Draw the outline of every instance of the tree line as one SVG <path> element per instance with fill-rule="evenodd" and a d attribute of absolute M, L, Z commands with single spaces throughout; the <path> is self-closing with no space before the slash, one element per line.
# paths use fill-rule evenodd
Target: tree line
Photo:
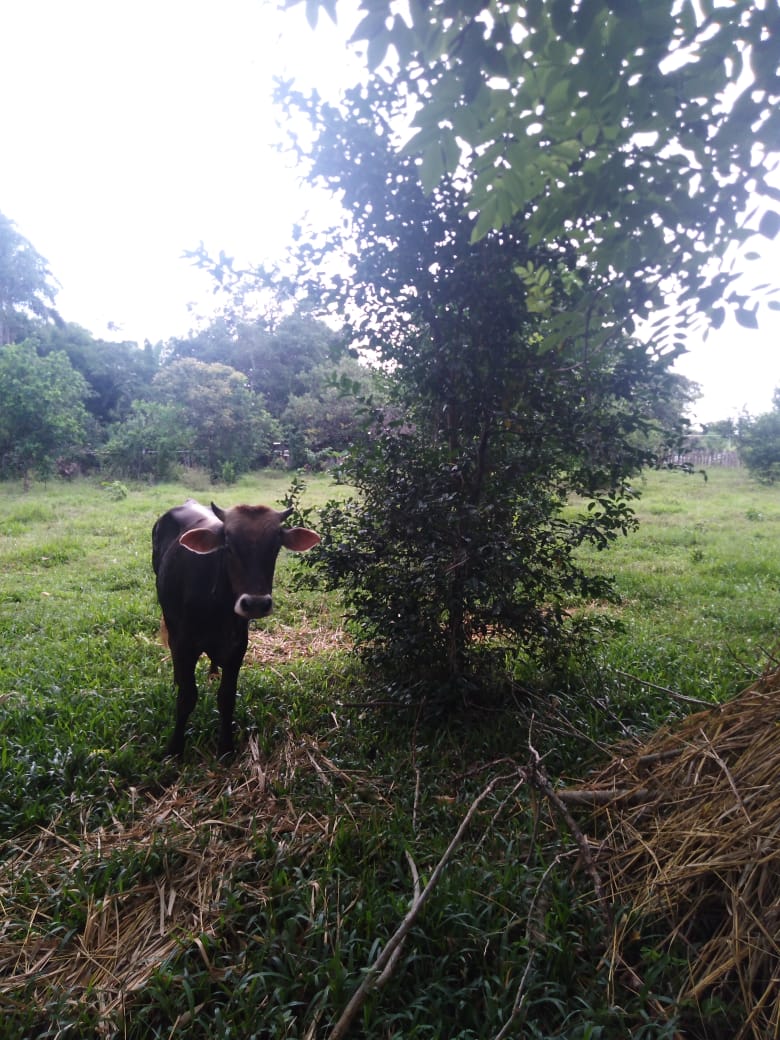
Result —
<path fill-rule="evenodd" d="M 242 318 L 226 312 L 187 336 L 153 344 L 103 341 L 76 324 L 62 322 L 53 306 L 54 285 L 45 262 L 8 219 L 0 215 L 0 309 L 4 342 L 0 351 L 0 478 L 73 474 L 96 469 L 119 478 L 168 480 L 181 465 L 201 466 L 215 479 L 231 481 L 243 472 L 269 464 L 321 467 L 350 447 L 359 421 L 359 399 L 381 393 L 379 376 L 353 357 L 338 334 L 313 315 L 298 311 L 282 317 Z"/>

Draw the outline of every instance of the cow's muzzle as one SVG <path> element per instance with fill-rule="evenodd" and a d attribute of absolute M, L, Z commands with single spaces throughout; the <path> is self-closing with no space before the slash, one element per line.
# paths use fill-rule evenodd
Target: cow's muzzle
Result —
<path fill-rule="evenodd" d="M 236 601 L 234 608 L 235 613 L 244 618 L 251 619 L 255 619 L 263 617 L 269 614 L 272 609 L 272 595 L 255 595 L 243 594 Z"/>

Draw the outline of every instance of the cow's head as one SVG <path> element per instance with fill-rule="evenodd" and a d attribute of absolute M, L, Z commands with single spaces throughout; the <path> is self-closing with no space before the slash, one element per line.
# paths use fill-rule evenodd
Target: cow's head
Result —
<path fill-rule="evenodd" d="M 217 522 L 213 520 L 207 525 L 195 527 L 183 533 L 178 540 L 188 550 L 201 555 L 224 552 L 227 576 L 234 595 L 234 610 L 237 615 L 249 619 L 264 617 L 272 610 L 272 588 L 276 559 L 282 547 L 298 552 L 308 550 L 320 541 L 320 536 L 314 531 L 301 527 L 284 528 L 283 523 L 293 510 L 279 512 L 268 507 L 240 505 L 224 510 L 212 502 L 211 507 Z"/>

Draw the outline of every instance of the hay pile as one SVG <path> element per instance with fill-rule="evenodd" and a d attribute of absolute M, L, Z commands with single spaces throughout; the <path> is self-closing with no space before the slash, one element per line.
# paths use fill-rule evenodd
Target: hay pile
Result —
<path fill-rule="evenodd" d="M 299 814 L 289 799 L 274 797 L 274 787 L 289 790 L 295 773 L 305 771 L 328 787 L 365 788 L 368 780 L 343 774 L 312 740 L 289 739 L 272 760 L 264 763 L 256 741 L 250 739 L 248 752 L 228 770 L 210 773 L 199 782 L 173 786 L 157 796 L 139 794 L 134 824 L 84 832 L 79 842 L 47 829 L 24 841 L 0 866 L 0 998 L 32 1000 L 42 1008 L 56 992 L 73 1002 L 95 1002 L 111 1035 L 111 1024 L 121 1019 L 128 996 L 145 985 L 153 973 L 182 946 L 196 945 L 208 969 L 213 972 L 203 938 L 214 934 L 220 917 L 223 891 L 235 886 L 235 870 L 256 863 L 251 882 L 240 883 L 260 905 L 265 899 L 273 863 L 258 857 L 258 834 L 268 835 L 279 850 L 293 851 L 302 863 L 331 840 L 340 813 L 331 818 Z M 131 885 L 122 884 L 117 868 L 134 861 Z M 101 864 L 108 878 L 100 898 L 93 895 L 99 886 Z"/>
<path fill-rule="evenodd" d="M 289 664 L 291 660 L 299 660 L 314 657 L 326 657 L 352 644 L 344 630 L 303 617 L 293 625 L 285 625 L 278 622 L 272 625 L 250 630 L 245 666 L 256 664 L 268 667 L 277 664 Z"/>
<path fill-rule="evenodd" d="M 614 904 L 632 910 L 615 929 L 615 963 L 631 962 L 632 931 L 638 917 L 664 921 L 666 934 L 658 948 L 676 945 L 688 951 L 689 973 L 681 982 L 678 999 L 698 1003 L 713 995 L 732 1007 L 743 1005 L 742 1025 L 734 1040 L 780 1038 L 780 670 L 763 677 L 731 702 L 691 716 L 675 727 L 662 729 L 641 747 L 637 746 L 616 758 L 571 800 L 594 804 L 597 834 L 604 835 L 593 856 Z"/>

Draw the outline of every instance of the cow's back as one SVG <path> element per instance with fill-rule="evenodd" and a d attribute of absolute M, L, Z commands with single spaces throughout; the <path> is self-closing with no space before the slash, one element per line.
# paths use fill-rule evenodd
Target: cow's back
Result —
<path fill-rule="evenodd" d="M 162 560 L 184 532 L 195 527 L 205 527 L 218 528 L 222 524 L 212 512 L 193 499 L 188 499 L 181 505 L 169 510 L 155 522 L 152 532 L 152 563 L 155 574 L 159 575 Z"/>
<path fill-rule="evenodd" d="M 187 614 L 194 623 L 193 611 L 201 614 L 224 610 L 223 597 L 230 610 L 230 591 L 225 592 L 221 554 L 198 555 L 181 546 L 179 540 L 183 533 L 197 527 L 220 528 L 222 523 L 213 513 L 194 500 L 190 498 L 182 505 L 171 509 L 157 520 L 152 530 L 152 562 L 157 581 L 158 598 L 168 625 L 178 626 Z"/>

